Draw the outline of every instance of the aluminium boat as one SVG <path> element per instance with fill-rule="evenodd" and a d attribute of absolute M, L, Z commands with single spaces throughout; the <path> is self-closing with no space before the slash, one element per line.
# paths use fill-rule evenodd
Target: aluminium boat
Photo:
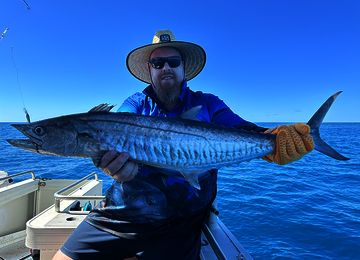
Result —
<path fill-rule="evenodd" d="M 70 235 L 86 216 L 91 208 L 104 198 L 102 194 L 102 181 L 98 179 L 96 171 L 79 180 L 49 179 L 37 178 L 32 170 L 8 176 L 6 172 L 0 170 L 0 260 L 51 260 L 55 254 Z M 215 202 L 207 222 L 202 228 L 202 245 L 200 259 L 205 260 L 223 260 L 227 259 L 244 260 L 253 260 L 247 252 L 221 221 L 218 216 Z M 12 179 L 27 174 L 32 175 L 27 179 L 17 182 Z M 135 256 L 125 260 L 136 260 Z"/>

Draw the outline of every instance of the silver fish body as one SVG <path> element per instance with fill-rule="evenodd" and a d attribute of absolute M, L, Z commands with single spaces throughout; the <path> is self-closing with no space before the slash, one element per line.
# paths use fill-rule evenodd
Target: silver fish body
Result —
<path fill-rule="evenodd" d="M 189 119 L 147 116 L 128 113 L 94 112 L 71 115 L 48 119 L 28 124 L 12 125 L 30 139 L 26 140 L 7 140 L 14 146 L 36 153 L 66 157 L 90 157 L 95 161 L 107 151 L 114 150 L 120 152 L 127 151 L 130 155 L 130 160 L 154 167 L 180 172 L 194 187 L 199 188 L 197 181 L 198 175 L 207 170 L 239 163 L 264 156 L 272 152 L 275 146 L 275 136 L 270 134 L 257 133 L 226 127 Z"/>
<path fill-rule="evenodd" d="M 12 139 L 7 141 L 14 146 L 33 152 L 41 154 L 65 157 L 90 157 L 96 165 L 104 153 L 110 150 L 121 152 L 127 151 L 130 155 L 130 160 L 160 169 L 167 169 L 160 173 L 171 175 L 175 172 L 180 172 L 185 179 L 194 187 L 199 189 L 198 176 L 205 171 L 247 161 L 270 154 L 275 148 L 276 135 L 259 133 L 221 126 L 199 121 L 196 117 L 201 107 L 192 108 L 176 118 L 148 116 L 128 113 L 113 113 L 109 112 L 112 107 L 105 105 L 100 105 L 86 113 L 63 116 L 44 120 L 28 124 L 18 124 L 12 125 L 30 139 Z M 320 138 L 319 128 L 327 112 L 335 99 L 342 92 L 338 92 L 328 98 L 308 122 L 311 129 L 310 135 L 314 138 L 315 149 L 337 160 L 349 160 L 337 152 Z"/>

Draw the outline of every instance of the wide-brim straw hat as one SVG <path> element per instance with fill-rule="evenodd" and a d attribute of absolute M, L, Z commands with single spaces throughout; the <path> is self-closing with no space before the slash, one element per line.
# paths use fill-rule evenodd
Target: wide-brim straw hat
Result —
<path fill-rule="evenodd" d="M 185 61 L 185 68 L 186 78 L 188 81 L 194 78 L 201 72 L 205 65 L 206 61 L 206 54 L 203 48 L 196 44 L 177 40 L 171 30 L 160 30 L 155 33 L 152 43 L 135 49 L 129 53 L 126 60 L 126 64 L 128 69 L 133 76 L 142 81 L 151 84 L 151 79 L 148 67 L 148 64 L 151 53 L 156 49 L 160 47 L 174 47 L 181 53 L 182 57 Z"/>

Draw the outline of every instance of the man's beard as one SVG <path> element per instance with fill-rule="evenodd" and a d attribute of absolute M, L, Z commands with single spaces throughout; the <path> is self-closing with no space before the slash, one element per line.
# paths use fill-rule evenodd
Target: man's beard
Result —
<path fill-rule="evenodd" d="M 178 99 L 181 92 L 182 86 L 182 84 L 174 84 L 170 86 L 161 86 L 160 88 L 156 87 L 155 86 L 154 90 L 158 98 L 164 105 L 173 103 L 175 101 Z"/>

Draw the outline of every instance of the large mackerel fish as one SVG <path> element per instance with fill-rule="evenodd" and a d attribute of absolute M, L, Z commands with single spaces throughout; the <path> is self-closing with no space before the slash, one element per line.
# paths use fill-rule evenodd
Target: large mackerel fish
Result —
<path fill-rule="evenodd" d="M 180 172 L 185 179 L 194 187 L 199 189 L 198 176 L 206 170 L 228 166 L 261 157 L 269 154 L 274 150 L 276 135 L 259 133 L 221 126 L 199 121 L 197 115 L 201 107 L 195 107 L 175 118 L 148 116 L 129 113 L 110 113 L 112 106 L 104 104 L 96 107 L 86 113 L 76 114 L 57 117 L 27 124 L 17 124 L 11 125 L 30 139 L 13 139 L 7 140 L 11 145 L 36 153 L 64 157 L 76 157 L 91 158 L 97 168 L 101 158 L 106 151 L 113 150 L 120 152 L 127 151 L 130 155 L 130 160 L 161 170 L 160 172 L 170 175 Z M 335 99 L 342 92 L 337 92 L 324 103 L 307 123 L 311 128 L 311 135 L 315 143 L 315 149 L 337 160 L 349 160 L 333 149 L 320 138 L 319 128 L 327 112 Z"/>

